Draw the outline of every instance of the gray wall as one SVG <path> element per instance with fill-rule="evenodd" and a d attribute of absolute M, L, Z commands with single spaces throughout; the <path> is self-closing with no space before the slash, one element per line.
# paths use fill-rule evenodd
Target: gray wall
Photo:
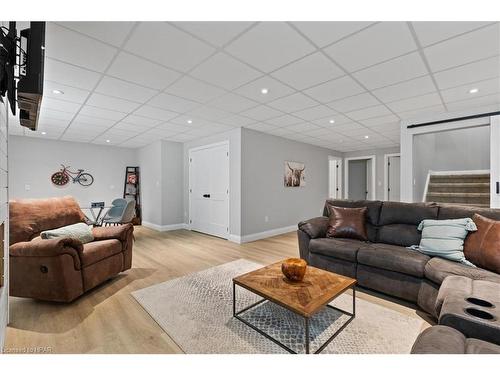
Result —
<path fill-rule="evenodd" d="M 302 220 L 320 215 L 325 201 L 328 195 L 328 181 L 329 177 L 328 162 L 328 156 L 342 156 L 338 152 L 282 138 L 243 128 L 242 133 L 242 161 L 241 165 L 242 175 L 241 183 L 242 189 L 242 201 L 241 205 L 242 219 L 242 235 L 247 235 L 285 227 L 295 225 Z M 296 161 L 305 163 L 305 179 L 306 187 L 289 188 L 283 187 L 284 161 Z M 267 215 L 268 222 L 264 221 Z"/>
<path fill-rule="evenodd" d="M 9 273 L 8 271 L 9 257 L 8 203 L 8 192 L 7 163 L 7 136 L 8 120 L 6 103 L 0 102 L 0 187 L 1 191 L 0 198 L 0 223 L 4 223 L 4 240 L 3 253 L 0 254 L 0 258 L 3 258 L 4 262 L 4 280 L 3 287 L 0 288 L 0 354 L 4 344 L 6 328 L 8 321 L 8 288 Z"/>
<path fill-rule="evenodd" d="M 109 205 L 114 198 L 122 197 L 126 166 L 137 166 L 136 150 L 133 149 L 73 142 L 68 142 L 16 136 L 9 136 L 9 163 L 10 169 L 9 180 L 11 186 L 10 199 L 23 198 L 42 198 L 69 195 L 74 196 L 81 205 L 88 206 L 90 201 L 104 201 Z M 79 184 L 70 182 L 65 187 L 58 187 L 52 184 L 50 178 L 52 174 L 60 169 L 60 164 L 69 165 L 71 170 L 83 169 L 93 175 L 94 183 L 88 187 L 84 187 Z M 28 184 L 30 190 L 26 189 Z"/>
<path fill-rule="evenodd" d="M 156 142 L 138 149 L 138 164 L 140 168 L 141 178 L 142 219 L 145 225 L 150 224 L 161 226 L 163 218 L 162 211 L 162 151 L 161 140 Z"/>
<path fill-rule="evenodd" d="M 220 142 L 229 141 L 229 159 L 230 179 L 229 184 L 230 208 L 229 229 L 230 235 L 239 237 L 241 234 L 241 168 L 242 170 L 241 156 L 242 128 L 235 128 L 235 129 L 189 142 L 184 144 L 184 183 L 183 185 L 184 197 L 183 201 L 184 205 L 184 219 L 185 223 L 189 223 L 189 149 Z"/>
<path fill-rule="evenodd" d="M 429 170 L 436 171 L 442 171 L 485 170 L 489 170 L 490 166 L 490 126 L 479 127 L 462 129 L 443 132 L 423 134 L 414 136 L 413 158 L 414 162 L 414 201 L 421 201 L 424 193 L 427 176 Z"/>
<path fill-rule="evenodd" d="M 183 186 L 183 144 L 176 142 L 162 141 L 162 198 L 162 225 L 175 225 L 184 223 Z"/>
<path fill-rule="evenodd" d="M 386 154 L 399 153 L 400 151 L 399 147 L 395 147 L 393 148 L 379 149 L 360 151 L 356 151 L 343 153 L 344 158 L 354 157 L 367 156 L 375 155 L 376 159 L 376 177 L 375 175 L 376 183 L 376 199 L 380 200 L 384 200 L 384 155 Z M 344 168 L 345 166 L 345 160 L 344 162 Z"/>

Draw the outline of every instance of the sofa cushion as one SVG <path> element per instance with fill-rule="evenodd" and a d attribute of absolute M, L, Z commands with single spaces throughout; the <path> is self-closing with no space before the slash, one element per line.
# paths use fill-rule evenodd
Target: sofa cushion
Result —
<path fill-rule="evenodd" d="M 466 339 L 464 335 L 457 330 L 453 328 L 441 325 L 437 325 L 426 329 L 426 330 L 420 333 L 412 347 L 411 354 L 464 354 L 466 350 Z"/>
<path fill-rule="evenodd" d="M 368 240 L 366 229 L 366 217 L 367 209 L 366 207 L 358 208 L 347 208 L 343 207 L 329 206 L 330 215 L 326 237 L 341 238 L 349 238 L 364 241 Z"/>
<path fill-rule="evenodd" d="M 324 207 L 324 216 L 330 216 L 330 212 L 328 206 L 331 205 L 338 207 L 353 208 L 358 208 L 367 207 L 367 219 L 366 228 L 367 234 L 369 241 L 375 242 L 377 237 L 377 228 L 380 211 L 382 205 L 382 201 L 358 200 L 359 201 L 347 200 L 327 200 Z"/>
<path fill-rule="evenodd" d="M 390 224 L 379 227 L 377 242 L 407 247 L 410 246 L 419 244 L 421 239 L 421 232 L 418 232 L 417 225 L 398 224 Z"/>
<path fill-rule="evenodd" d="M 477 226 L 477 231 L 469 235 L 466 240 L 464 246 L 464 253 L 466 258 L 476 265 L 496 273 L 500 273 L 500 221 L 490 219 L 476 213 L 473 218 L 474 221 Z"/>
<path fill-rule="evenodd" d="M 356 262 L 356 257 L 359 249 L 366 247 L 370 247 L 372 245 L 362 241 L 351 239 L 327 238 L 319 238 L 317 239 L 312 239 L 309 244 L 309 248 L 310 252 L 322 255 L 345 260 L 352 262 Z"/>
<path fill-rule="evenodd" d="M 98 262 L 113 255 L 120 253 L 122 250 L 122 244 L 119 240 L 115 239 L 110 239 L 108 240 L 96 241 L 88 243 L 83 245 L 83 251 L 81 257 L 83 267 L 85 267 Z"/>
<path fill-rule="evenodd" d="M 379 221 L 378 225 L 399 224 L 405 224 L 418 226 L 421 221 L 425 219 L 437 219 L 438 207 L 435 203 L 413 203 L 391 202 L 383 202 L 381 209 Z"/>
<path fill-rule="evenodd" d="M 463 217 L 473 218 L 474 214 L 478 214 L 493 220 L 500 220 L 500 210 L 498 209 L 483 208 L 463 206 L 457 205 L 446 204 L 440 203 L 439 205 L 438 220 L 448 219 L 465 218 Z"/>
<path fill-rule="evenodd" d="M 357 255 L 358 263 L 387 270 L 418 277 L 423 277 L 426 263 L 429 261 L 429 257 L 416 251 L 403 247 L 381 243 L 374 243 L 368 247 L 360 248 Z"/>
<path fill-rule="evenodd" d="M 472 267 L 455 262 L 440 258 L 434 257 L 428 261 L 425 267 L 425 277 L 434 282 L 440 285 L 447 276 L 455 275 L 468 277 L 474 280 L 485 280 L 500 283 L 500 275 L 477 267 Z"/>

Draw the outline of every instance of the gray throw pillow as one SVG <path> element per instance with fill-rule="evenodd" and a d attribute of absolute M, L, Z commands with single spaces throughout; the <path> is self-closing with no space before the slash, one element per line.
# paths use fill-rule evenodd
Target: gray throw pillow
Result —
<path fill-rule="evenodd" d="M 418 225 L 418 230 L 422 231 L 421 241 L 419 246 L 411 247 L 429 256 L 435 256 L 465 264 L 471 266 L 475 266 L 466 259 L 463 250 L 464 241 L 469 231 L 476 231 L 477 228 L 473 220 L 469 218 L 464 218 L 460 219 L 438 220 L 425 219 Z"/>
<path fill-rule="evenodd" d="M 74 238 L 80 240 L 83 244 L 94 241 L 94 235 L 93 237 L 91 226 L 84 223 L 78 223 L 59 228 L 45 231 L 41 232 L 40 236 L 43 239 L 50 239 L 64 237 L 69 237 Z"/>

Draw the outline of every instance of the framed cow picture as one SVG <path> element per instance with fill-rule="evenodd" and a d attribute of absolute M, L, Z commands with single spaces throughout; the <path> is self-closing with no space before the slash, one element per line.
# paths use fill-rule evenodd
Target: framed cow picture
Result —
<path fill-rule="evenodd" d="M 284 166 L 284 187 L 302 187 L 306 185 L 305 178 L 305 164 L 301 162 L 285 161 Z"/>

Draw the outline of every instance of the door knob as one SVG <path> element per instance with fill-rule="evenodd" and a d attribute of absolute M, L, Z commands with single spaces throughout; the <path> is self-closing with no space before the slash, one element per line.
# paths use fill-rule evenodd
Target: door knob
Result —
<path fill-rule="evenodd" d="M 203 197 L 206 198 L 210 198 L 210 194 L 203 194 Z"/>

